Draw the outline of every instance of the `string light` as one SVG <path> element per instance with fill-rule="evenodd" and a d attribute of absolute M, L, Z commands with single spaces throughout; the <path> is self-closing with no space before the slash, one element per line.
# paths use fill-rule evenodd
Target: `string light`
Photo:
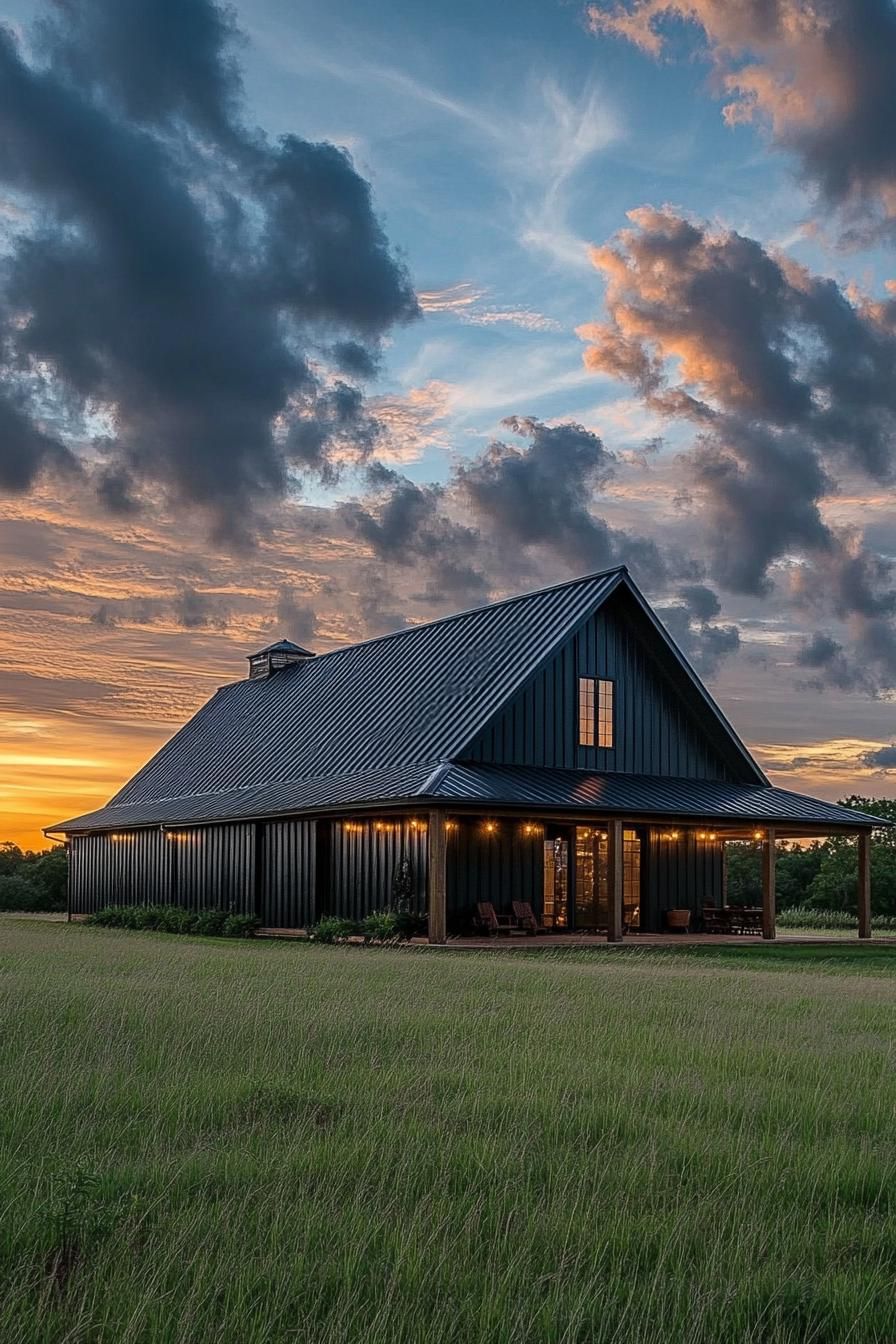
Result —
<path fill-rule="evenodd" d="M 495 834 L 497 830 L 497 823 L 493 821 L 486 821 L 484 824 L 484 829 L 487 834 Z"/>
<path fill-rule="evenodd" d="M 763 837 L 763 833 L 760 829 L 753 832 L 753 840 L 761 840 Z"/>
<path fill-rule="evenodd" d="M 532 823 L 525 823 L 522 827 L 523 836 L 533 836 L 539 834 L 542 829 L 540 825 Z"/>
<path fill-rule="evenodd" d="M 456 830 L 458 826 L 457 821 L 449 819 L 445 823 L 445 829 L 451 831 Z"/>

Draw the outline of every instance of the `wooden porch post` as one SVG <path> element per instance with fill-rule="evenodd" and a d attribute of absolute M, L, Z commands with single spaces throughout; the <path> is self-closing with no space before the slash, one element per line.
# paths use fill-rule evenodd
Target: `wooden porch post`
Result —
<path fill-rule="evenodd" d="M 446 838 L 445 813 L 434 809 L 428 815 L 427 877 L 428 941 L 432 944 L 443 944 L 446 940 Z"/>
<path fill-rule="evenodd" d="M 775 866 L 776 854 L 775 829 L 769 826 L 762 848 L 762 935 L 764 939 L 775 939 Z"/>
<path fill-rule="evenodd" d="M 723 837 L 721 845 L 722 861 L 721 888 L 721 899 L 720 904 L 723 909 L 728 907 L 728 889 L 729 867 L 727 843 Z"/>
<path fill-rule="evenodd" d="M 858 861 L 858 935 L 860 939 L 871 938 L 871 891 L 870 868 L 870 831 L 864 830 L 858 833 L 857 857 Z"/>
<path fill-rule="evenodd" d="M 621 942 L 623 938 L 624 848 L 623 823 L 621 820 L 612 820 L 608 823 L 607 838 L 607 878 L 608 912 L 607 941 L 612 942 Z"/>

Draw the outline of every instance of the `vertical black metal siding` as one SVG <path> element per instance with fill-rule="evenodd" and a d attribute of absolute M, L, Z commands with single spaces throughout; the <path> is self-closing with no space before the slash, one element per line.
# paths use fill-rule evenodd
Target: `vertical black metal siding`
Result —
<path fill-rule="evenodd" d="M 125 833 L 114 838 L 111 834 L 73 836 L 69 850 L 69 879 L 70 909 L 73 914 L 89 914 L 109 904 L 138 904 L 162 902 L 168 899 L 168 857 L 162 832 L 157 828 Z"/>
<path fill-rule="evenodd" d="M 480 732 L 464 753 L 464 759 L 493 763 L 558 767 L 710 779 L 731 779 L 731 770 L 653 662 L 642 637 L 611 601 L 556 653 L 547 666 Z M 614 682 L 615 712 L 615 746 L 611 749 L 579 746 L 577 716 L 578 677 L 608 678 Z"/>
<path fill-rule="evenodd" d="M 316 821 L 305 819 L 269 823 L 260 828 L 262 832 L 261 886 L 258 913 L 264 926 L 274 928 L 305 928 L 315 921 L 316 841 Z"/>
<path fill-rule="evenodd" d="M 330 889 L 321 895 L 321 905 L 329 914 L 361 920 L 366 914 L 393 906 L 393 882 L 402 853 L 410 859 L 414 888 L 412 908 L 422 913 L 426 911 L 426 872 L 427 836 L 425 825 L 412 826 L 410 821 L 391 822 L 379 830 L 375 821 L 363 819 L 347 822 L 331 822 Z"/>
<path fill-rule="evenodd" d="M 171 861 L 175 868 L 172 887 L 176 903 L 191 909 L 211 908 L 232 909 L 239 913 L 255 914 L 255 826 L 251 823 L 223 825 L 180 830 L 176 833 L 179 838 L 165 841 L 173 851 Z"/>
<path fill-rule="evenodd" d="M 677 840 L 668 839 L 669 828 L 649 828 L 647 842 L 642 848 L 642 927 L 650 931 L 663 931 L 663 911 L 673 908 L 689 908 L 698 918 L 691 926 L 699 928 L 699 913 L 704 904 L 722 904 L 723 841 L 699 840 L 694 832 L 682 831 Z"/>
<path fill-rule="evenodd" d="M 481 818 L 459 818 L 448 832 L 446 875 L 448 917 L 452 930 L 465 931 L 470 925 L 477 901 L 490 901 L 498 911 L 508 908 L 513 900 L 529 901 L 539 915 L 543 907 L 544 836 L 560 833 L 557 828 L 546 830 L 539 828 L 531 837 L 523 833 L 524 822 L 514 819 L 499 819 L 494 833 L 487 832 Z"/>

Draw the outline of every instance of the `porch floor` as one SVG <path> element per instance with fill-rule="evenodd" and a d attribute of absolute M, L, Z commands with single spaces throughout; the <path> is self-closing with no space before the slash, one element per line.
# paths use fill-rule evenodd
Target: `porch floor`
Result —
<path fill-rule="evenodd" d="M 633 932 L 626 935 L 622 942 L 610 943 L 604 935 L 595 934 L 501 935 L 493 937 L 454 935 L 449 937 L 443 948 L 458 950 L 489 949 L 508 950 L 563 947 L 568 948 L 601 948 L 610 950 L 643 947 L 669 947 L 718 945 L 739 946 L 762 944 L 765 940 L 759 935 L 710 934 L 640 933 Z M 888 945 L 896 948 L 896 936 L 880 936 L 859 940 L 857 935 L 829 934 L 806 935 L 779 932 L 774 942 L 796 945 L 860 943 L 864 945 Z M 424 938 L 411 940 L 416 943 L 429 945 Z"/>

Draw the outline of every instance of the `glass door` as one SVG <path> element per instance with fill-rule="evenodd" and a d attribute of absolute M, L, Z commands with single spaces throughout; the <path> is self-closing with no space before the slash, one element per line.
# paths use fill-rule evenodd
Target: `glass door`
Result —
<path fill-rule="evenodd" d="M 605 930 L 609 921 L 607 832 L 599 828 L 577 827 L 575 842 L 576 869 L 575 876 L 575 926 L 578 931 Z M 625 829 L 623 833 L 623 922 L 628 929 L 640 928 L 641 880 L 641 841 L 637 830 Z"/>
<path fill-rule="evenodd" d="M 544 846 L 544 866 L 543 923 L 546 928 L 564 929 L 568 927 L 568 897 L 569 843 L 565 838 L 545 839 Z"/>

